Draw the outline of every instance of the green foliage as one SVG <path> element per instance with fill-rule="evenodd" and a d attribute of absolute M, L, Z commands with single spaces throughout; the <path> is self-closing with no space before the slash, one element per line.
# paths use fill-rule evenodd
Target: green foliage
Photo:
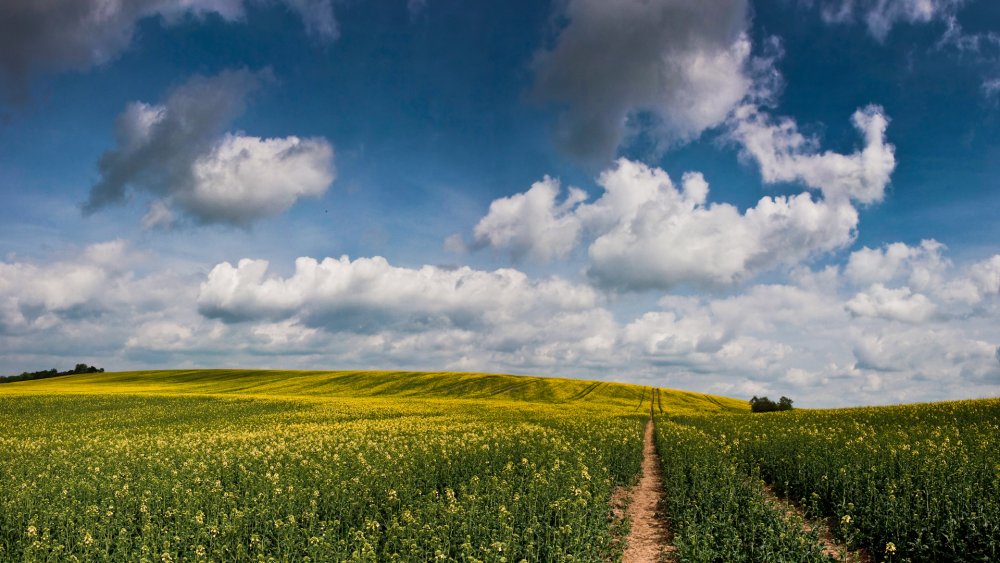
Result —
<path fill-rule="evenodd" d="M 722 440 L 691 427 L 672 422 L 666 417 L 658 417 L 656 432 L 657 448 L 661 456 L 667 509 L 671 519 L 678 560 L 685 563 L 730 562 L 754 563 L 763 561 L 817 563 L 828 561 L 821 551 L 816 534 L 804 532 L 801 523 L 767 504 L 763 496 L 763 485 L 758 476 L 742 472 L 728 445 Z"/>
<path fill-rule="evenodd" d="M 634 480 L 641 463 L 643 415 L 633 413 L 633 407 L 593 409 L 583 416 L 573 404 L 418 399 L 396 397 L 275 399 L 153 394 L 38 394 L 21 392 L 0 397 L 0 560 L 174 561 L 185 560 L 431 561 L 436 559 L 474 561 L 596 561 L 620 557 L 608 523 L 609 501 L 614 487 Z M 40 381 L 41 389 L 59 388 Z"/>
<path fill-rule="evenodd" d="M 771 412 L 792 410 L 793 401 L 789 397 L 782 396 L 777 403 L 765 396 L 761 397 L 754 396 L 749 402 L 751 408 L 751 412 L 757 413 L 764 412 Z"/>
<path fill-rule="evenodd" d="M 91 366 L 84 364 L 77 364 L 74 369 L 69 371 L 59 372 L 54 368 L 49 370 L 45 370 L 33 372 L 23 372 L 19 375 L 13 376 L 0 376 L 0 383 L 10 383 L 43 379 L 60 376 L 94 373 L 103 373 L 104 369 Z"/>
<path fill-rule="evenodd" d="M 864 547 L 879 560 L 922 562 L 990 562 L 1000 560 L 1000 399 L 933 404 L 822 411 L 798 411 L 779 417 L 679 416 L 676 421 L 713 437 L 739 461 L 743 475 L 760 474 L 777 492 L 802 504 L 812 516 L 828 518 L 835 523 L 837 537 L 855 547 Z"/>

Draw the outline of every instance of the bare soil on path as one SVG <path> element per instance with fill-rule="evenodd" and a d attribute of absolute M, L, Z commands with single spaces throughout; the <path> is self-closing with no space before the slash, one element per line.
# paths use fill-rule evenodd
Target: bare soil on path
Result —
<path fill-rule="evenodd" d="M 789 517 L 793 517 L 801 521 L 803 530 L 807 532 L 817 531 L 824 554 L 841 563 L 873 563 L 874 559 L 863 549 L 851 550 L 834 538 L 828 525 L 820 521 L 811 521 L 805 516 L 805 511 L 794 503 L 775 494 L 771 486 L 765 485 L 764 498 L 771 505 L 781 510 Z"/>
<path fill-rule="evenodd" d="M 625 551 L 622 559 L 623 563 L 641 563 L 671 560 L 674 548 L 670 543 L 671 537 L 664 515 L 659 512 L 659 507 L 664 495 L 660 458 L 655 449 L 653 421 L 651 417 L 645 428 L 642 473 L 640 480 L 630 491 L 631 502 L 628 507 L 628 515 L 630 522 L 630 530 Z"/>

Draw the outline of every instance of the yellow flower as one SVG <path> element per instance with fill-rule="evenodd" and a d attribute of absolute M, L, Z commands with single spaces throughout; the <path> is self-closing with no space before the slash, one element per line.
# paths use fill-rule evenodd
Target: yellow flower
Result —
<path fill-rule="evenodd" d="M 894 543 L 892 542 L 888 542 L 885 548 L 885 552 L 888 554 L 892 554 L 896 552 L 896 547 Z"/>

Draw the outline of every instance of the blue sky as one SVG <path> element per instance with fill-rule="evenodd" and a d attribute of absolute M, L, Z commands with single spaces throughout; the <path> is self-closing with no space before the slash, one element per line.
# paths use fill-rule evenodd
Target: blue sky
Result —
<path fill-rule="evenodd" d="M 0 280 L 0 369 L 11 373 L 90 362 L 110 369 L 208 367 L 464 369 L 613 379 L 733 395 L 788 394 L 806 407 L 993 396 L 1000 392 L 1000 189 L 1000 6 L 983 0 L 622 1 L 571 0 L 549 3 L 375 2 L 315 0 L 217 0 L 193 5 L 178 0 L 35 2 L 17 0 L 0 7 Z"/>

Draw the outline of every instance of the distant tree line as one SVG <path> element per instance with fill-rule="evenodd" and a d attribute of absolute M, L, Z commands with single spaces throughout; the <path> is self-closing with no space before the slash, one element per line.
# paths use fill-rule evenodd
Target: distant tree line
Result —
<path fill-rule="evenodd" d="M 54 368 L 53 369 L 33 372 L 23 372 L 19 375 L 5 376 L 0 376 L 0 383 L 9 383 L 21 381 L 41 379 L 69 375 L 91 373 L 103 373 L 105 368 L 99 368 L 82 363 L 77 365 L 73 370 L 60 372 Z"/>
<path fill-rule="evenodd" d="M 760 412 L 766 412 L 785 411 L 792 410 L 793 401 L 789 397 L 782 396 L 777 403 L 776 403 L 765 396 L 761 397 L 754 396 L 749 402 L 751 407 L 751 411 L 755 413 Z"/>

